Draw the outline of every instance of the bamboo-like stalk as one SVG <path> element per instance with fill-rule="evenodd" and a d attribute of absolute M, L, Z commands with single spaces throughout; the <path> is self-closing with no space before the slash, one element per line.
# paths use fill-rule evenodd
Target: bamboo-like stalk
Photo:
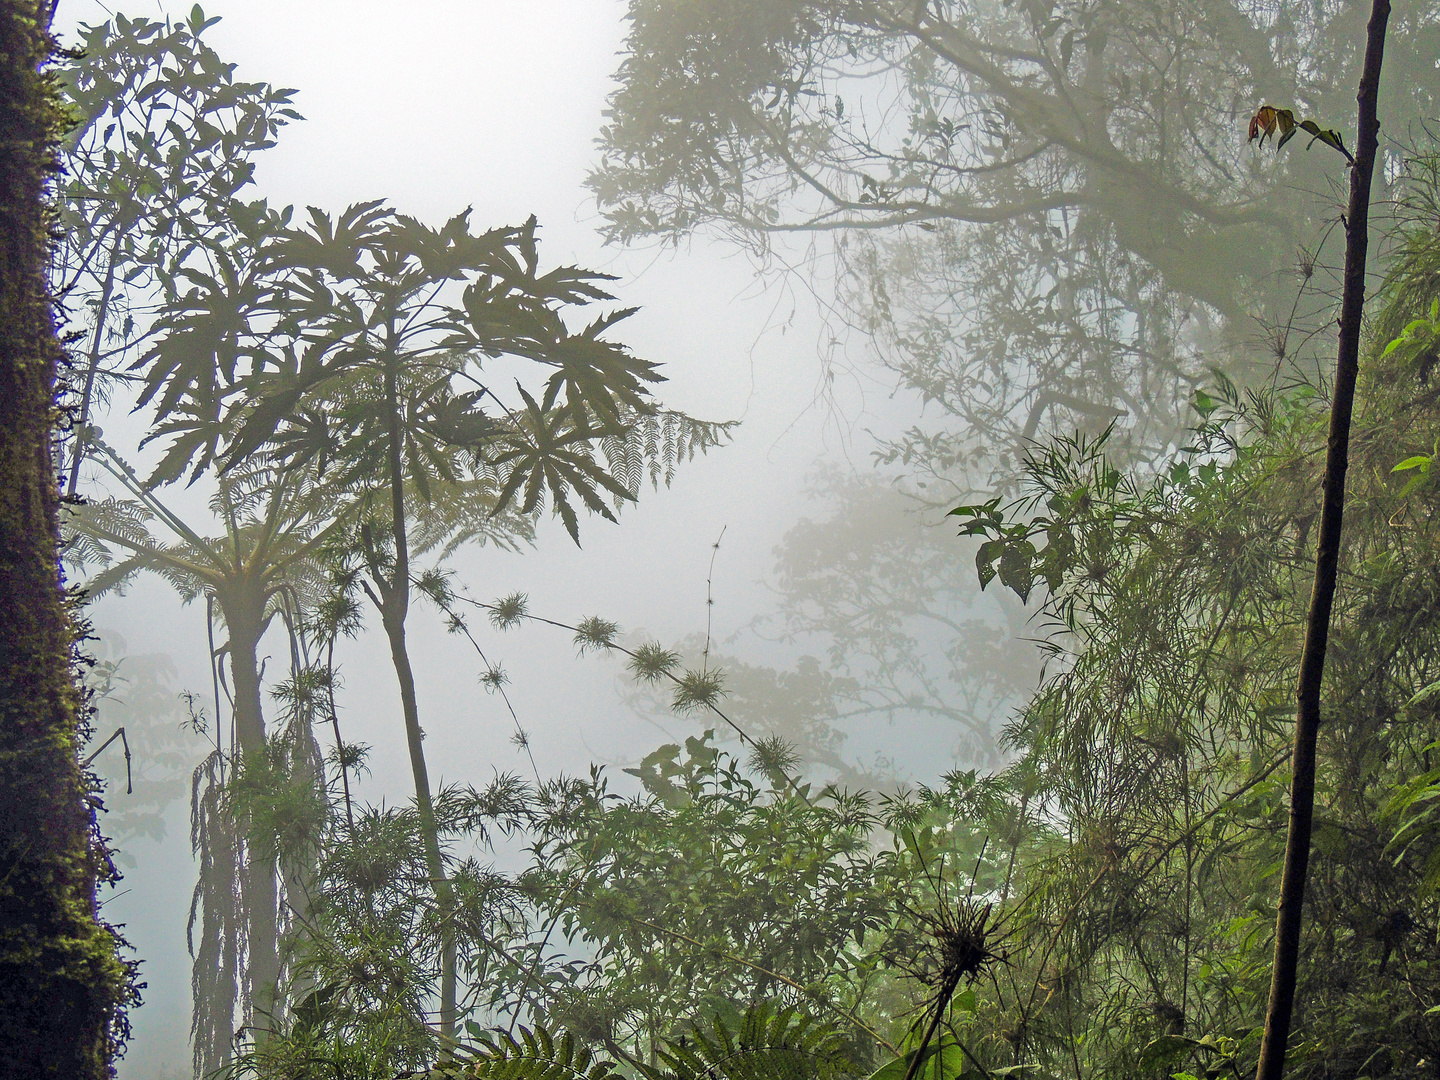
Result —
<path fill-rule="evenodd" d="M 1322 683 L 1340 551 L 1350 431 L 1357 374 L 1364 299 L 1370 194 L 1378 141 L 1377 101 L 1390 0 L 1374 0 L 1368 27 L 1364 63 L 1358 90 L 1357 144 L 1351 170 L 1342 301 L 1339 322 L 1339 345 L 1324 476 L 1314 579 L 1297 686 L 1297 714 L 1293 756 L 1289 826 L 1277 916 L 1272 981 L 1256 1080 L 1279 1080 L 1283 1076 L 1287 1042 L 1293 1015 L 1303 906 L 1311 840 Z"/>
<path fill-rule="evenodd" d="M 375 600 L 388 638 L 399 687 L 420 828 L 439 919 L 441 975 L 438 1027 L 442 1059 L 447 1061 L 454 1048 L 457 1017 L 457 945 L 454 922 L 454 893 L 445 871 L 423 747 L 413 672 L 404 633 L 410 598 L 409 558 L 404 497 L 404 474 L 402 416 L 398 385 L 399 373 L 392 324 L 389 361 L 385 374 L 385 389 L 388 412 L 387 480 L 391 498 L 391 535 L 394 563 L 388 582 L 373 552 L 366 552 L 371 562 L 371 574 L 381 593 Z"/>

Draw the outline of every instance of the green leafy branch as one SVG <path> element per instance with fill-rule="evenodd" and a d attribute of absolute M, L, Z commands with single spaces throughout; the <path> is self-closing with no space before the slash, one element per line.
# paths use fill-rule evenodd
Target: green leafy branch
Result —
<path fill-rule="evenodd" d="M 1262 146 L 1267 138 L 1274 137 L 1277 152 L 1293 138 L 1297 130 L 1309 133 L 1312 137 L 1307 150 L 1318 141 L 1338 151 L 1353 165 L 1355 159 L 1344 144 L 1341 134 L 1338 130 L 1323 128 L 1313 119 L 1297 120 L 1292 110 L 1279 108 L 1267 104 L 1260 107 L 1250 121 L 1247 141 L 1259 140 Z"/>
<path fill-rule="evenodd" d="M 531 614 L 525 594 L 516 593 L 487 604 L 451 590 L 445 580 L 433 576 L 416 579 L 413 583 L 444 611 L 455 626 L 464 627 L 463 618 L 454 610 L 457 601 L 488 612 L 491 623 L 498 631 L 512 628 L 527 620 L 569 631 L 581 653 L 604 649 L 625 656 L 634 677 L 652 682 L 667 680 L 675 687 L 671 706 L 679 713 L 707 709 L 732 729 L 740 739 L 790 791 L 809 805 L 810 784 L 803 784 L 781 766 L 783 757 L 769 739 L 755 739 L 717 705 L 725 690 L 720 671 L 680 669 L 680 656 L 653 642 L 632 650 L 615 641 L 621 629 L 617 623 L 593 615 L 575 625 Z"/>

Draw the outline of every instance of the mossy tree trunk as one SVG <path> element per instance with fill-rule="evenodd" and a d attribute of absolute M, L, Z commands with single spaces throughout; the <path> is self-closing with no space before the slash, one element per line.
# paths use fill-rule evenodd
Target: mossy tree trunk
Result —
<path fill-rule="evenodd" d="M 87 1080 L 109 1076 L 122 1024 L 129 979 L 112 935 L 96 916 L 96 880 L 106 858 L 94 840 L 86 783 L 78 761 L 82 704 L 69 667 L 74 631 L 65 608 L 58 561 L 58 494 L 52 449 L 56 381 L 60 355 L 46 279 L 48 251 L 45 178 L 52 165 L 60 118 L 50 86 L 40 69 L 50 55 L 45 8 L 32 0 L 0 0 L 0 807 L 0 1047 L 0 1078 Z"/>

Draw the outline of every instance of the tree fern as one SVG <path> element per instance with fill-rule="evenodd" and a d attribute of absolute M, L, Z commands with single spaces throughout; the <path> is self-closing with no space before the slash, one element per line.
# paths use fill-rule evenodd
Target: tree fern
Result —
<path fill-rule="evenodd" d="M 661 409 L 650 413 L 631 413 L 624 417 L 624 434 L 606 436 L 601 442 L 609 473 L 636 497 L 647 477 L 657 490 L 662 481 L 667 487 L 671 484 L 679 464 L 722 444 L 729 436 L 733 423 L 719 423 L 697 420 L 679 412 Z"/>
<path fill-rule="evenodd" d="M 595 1057 L 568 1032 L 556 1039 L 542 1025 L 532 1029 L 521 1026 L 519 1039 L 499 1029 L 484 1033 L 473 1024 L 469 1028 L 477 1041 L 457 1054 L 457 1059 L 421 1075 L 427 1080 L 607 1080 L 619 1077 L 613 1062 Z"/>
<path fill-rule="evenodd" d="M 695 1024 L 688 1035 L 667 1041 L 657 1054 L 667 1069 L 644 1068 L 651 1080 L 828 1080 L 857 1075 L 857 1070 L 847 1051 L 845 1037 L 834 1027 L 789 1008 L 778 1010 L 764 1003 L 750 1007 L 736 1026 L 715 1015 L 708 1024 Z"/>

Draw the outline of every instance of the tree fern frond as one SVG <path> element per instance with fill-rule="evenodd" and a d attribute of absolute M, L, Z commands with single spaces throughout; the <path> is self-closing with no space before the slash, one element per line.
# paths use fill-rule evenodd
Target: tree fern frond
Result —
<path fill-rule="evenodd" d="M 610 474 L 633 495 L 637 495 L 647 476 L 656 490 L 662 481 L 667 487 L 671 484 L 680 463 L 721 444 L 728 439 L 735 422 L 710 422 L 698 420 L 673 410 L 660 410 L 652 413 L 631 413 L 625 417 L 625 434 L 607 436 L 600 443 Z"/>
<path fill-rule="evenodd" d="M 163 543 L 152 536 L 148 528 L 155 515 L 137 501 L 110 499 L 67 505 L 63 514 L 62 526 L 67 542 L 66 561 L 78 568 L 92 564 L 107 565 L 113 560 L 112 545 L 117 543 L 131 550 L 160 547 Z"/>
<path fill-rule="evenodd" d="M 493 514 L 499 485 L 493 476 L 479 474 L 476 478 L 446 482 L 432 482 L 430 497 L 425 503 L 423 512 L 415 512 L 410 537 L 413 554 L 435 552 L 438 560 L 444 560 L 460 547 L 471 543 L 486 544 L 508 551 L 519 551 L 533 542 L 536 514 L 523 514 L 513 505 Z M 414 500 L 417 496 L 407 491 L 407 500 Z"/>
<path fill-rule="evenodd" d="M 149 556 L 141 554 L 105 566 L 100 572 L 82 582 L 82 587 L 88 600 L 94 600 L 114 590 L 123 595 L 125 587 L 133 577 L 145 570 L 154 568 L 154 560 Z"/>
<path fill-rule="evenodd" d="M 422 1075 L 425 1080 L 607 1080 L 619 1077 L 614 1064 L 607 1059 L 598 1059 L 568 1032 L 556 1038 L 542 1025 L 534 1028 L 520 1027 L 520 1040 L 500 1029 L 484 1032 L 472 1025 L 470 1029 L 476 1043 L 457 1051 L 457 1061 L 437 1067 Z"/>
<path fill-rule="evenodd" d="M 778 1009 L 763 1003 L 751 1007 L 734 1029 L 717 1014 L 706 1024 L 696 1024 L 689 1036 L 670 1040 L 658 1054 L 676 1080 L 833 1080 L 858 1075 L 855 1063 L 848 1057 L 844 1035 L 832 1025 L 818 1021 L 791 1008 Z M 654 1071 L 651 1080 L 660 1080 L 664 1074 Z"/>

